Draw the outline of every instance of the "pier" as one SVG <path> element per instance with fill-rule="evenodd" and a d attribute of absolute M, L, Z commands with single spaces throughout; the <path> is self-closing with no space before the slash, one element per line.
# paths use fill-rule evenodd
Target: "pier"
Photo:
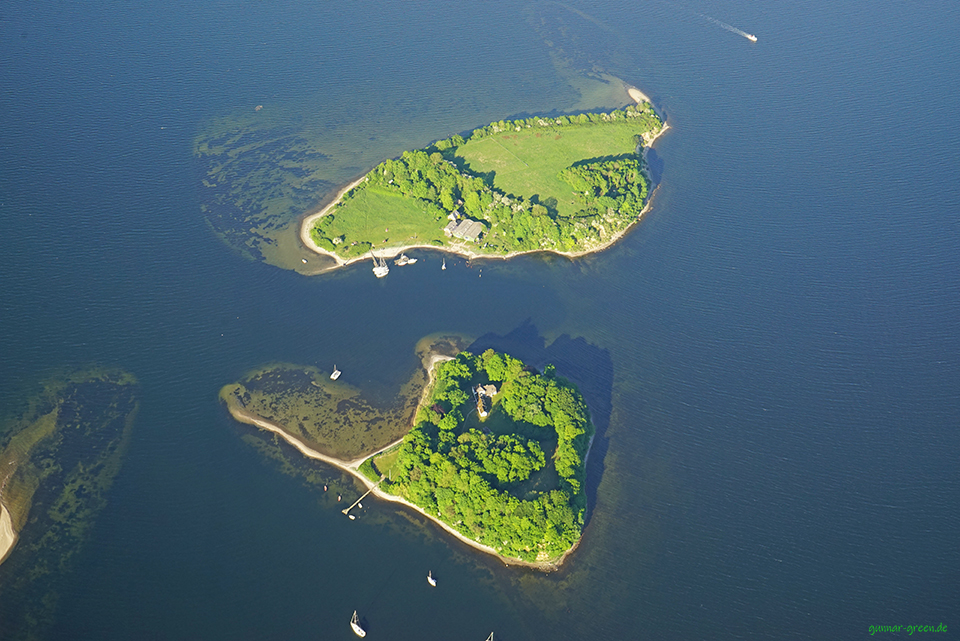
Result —
<path fill-rule="evenodd" d="M 342 514 L 349 516 L 349 511 L 356 506 L 374 490 L 385 478 L 382 474 L 380 479 L 352 504 L 348 507 L 342 510 Z"/>

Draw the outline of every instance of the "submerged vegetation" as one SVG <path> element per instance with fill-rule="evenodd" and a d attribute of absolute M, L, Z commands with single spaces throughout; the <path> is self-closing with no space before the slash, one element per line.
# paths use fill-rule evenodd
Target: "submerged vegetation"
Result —
<path fill-rule="evenodd" d="M 583 527 L 586 505 L 584 486 L 584 461 L 593 432 L 585 403 L 577 389 L 548 366 L 543 376 L 530 371 L 520 360 L 489 350 L 478 356 L 465 352 L 435 367 L 435 379 L 418 412 L 414 429 L 409 432 L 396 452 L 385 453 L 373 461 L 386 477 L 381 490 L 404 498 L 468 538 L 489 547 L 502 556 L 530 561 L 553 561 L 577 543 Z"/>
<path fill-rule="evenodd" d="M 318 452 L 344 460 L 349 460 L 384 446 L 402 437 L 411 423 L 419 396 L 425 383 L 425 375 L 420 370 L 404 384 L 393 398 L 377 401 L 370 399 L 358 389 L 341 380 L 331 381 L 328 374 L 311 367 L 277 364 L 252 373 L 238 383 L 225 386 L 220 393 L 221 398 L 238 410 L 283 426 L 284 430 Z"/>
<path fill-rule="evenodd" d="M 30 399 L 21 415 L 6 420 L 0 427 L 0 500 L 9 512 L 14 530 L 20 538 L 0 569 L 0 599 L 5 607 L 0 610 L 0 629 L 5 639 L 40 638 L 53 616 L 58 598 L 54 588 L 61 574 L 70 569 L 99 511 L 106 505 L 106 494 L 119 470 L 137 405 L 137 386 L 134 377 L 121 371 L 88 370 L 60 376 L 44 383 L 40 392 Z"/>
<path fill-rule="evenodd" d="M 494 255 L 540 249 L 561 252 L 591 251 L 609 242 L 637 220 L 649 195 L 650 185 L 640 147 L 651 141 L 664 125 L 648 103 L 608 112 L 496 122 L 473 131 L 467 139 L 457 135 L 420 150 L 405 152 L 400 158 L 383 161 L 329 211 L 314 222 L 309 234 L 317 247 L 347 260 L 375 250 L 409 246 L 468 247 L 473 253 Z"/>

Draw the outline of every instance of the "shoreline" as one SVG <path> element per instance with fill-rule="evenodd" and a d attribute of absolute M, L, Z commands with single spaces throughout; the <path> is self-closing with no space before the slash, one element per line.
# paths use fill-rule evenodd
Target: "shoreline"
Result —
<path fill-rule="evenodd" d="M 0 565 L 4 562 L 11 552 L 16 544 L 18 538 L 17 533 L 13 527 L 12 516 L 5 506 L 2 499 L 3 493 L 6 485 L 16 468 L 14 467 L 7 475 L 0 486 Z M 15 465 L 15 461 L 11 459 L 10 464 Z"/>
<path fill-rule="evenodd" d="M 401 245 L 373 250 L 349 259 L 344 259 L 333 252 L 317 247 L 310 235 L 311 230 L 315 221 L 326 214 L 339 203 L 343 195 L 367 179 L 367 173 L 340 189 L 332 200 L 318 211 L 307 215 L 300 221 L 299 238 L 305 248 L 319 255 L 331 258 L 335 264 L 317 273 L 323 273 L 376 257 L 385 260 L 392 259 L 412 249 L 428 249 L 464 257 L 470 261 L 484 259 L 505 261 L 518 256 L 537 253 L 544 253 L 557 255 L 572 259 L 607 250 L 614 245 L 635 225 L 639 222 L 652 206 L 659 184 L 654 187 L 641 211 L 633 222 L 606 241 L 593 248 L 574 252 L 568 252 L 545 249 L 515 251 L 497 255 L 474 252 L 464 243 L 439 247 L 435 245 L 423 244 Z M 642 155 L 645 163 L 648 151 L 653 145 L 670 127 L 662 115 L 645 94 L 634 87 L 625 84 L 628 95 L 638 104 L 648 102 L 663 122 L 663 126 L 649 140 L 643 148 Z M 652 183 L 650 173 L 645 171 L 646 178 Z"/>
<path fill-rule="evenodd" d="M 361 482 L 364 488 L 379 499 L 406 506 L 440 527 L 459 541 L 475 549 L 493 556 L 508 566 L 520 566 L 547 572 L 557 571 L 571 553 L 577 549 L 582 539 L 582 532 L 574 545 L 553 561 L 532 562 L 501 555 L 495 549 L 472 540 L 437 518 L 427 513 L 423 509 L 401 497 L 381 491 L 376 484 L 359 471 L 359 466 L 368 459 L 403 442 L 403 437 L 373 452 L 349 461 L 345 461 L 319 452 L 285 430 L 280 424 L 261 417 L 238 406 L 235 394 L 227 394 L 222 397 L 231 416 L 239 422 L 263 429 L 278 435 L 308 458 L 319 460 L 349 474 Z M 433 382 L 434 364 L 451 358 L 440 354 L 431 354 L 424 364 L 428 374 L 428 379 L 417 408 L 417 412 Z M 584 467 L 592 448 L 593 438 L 591 437 L 584 459 Z"/>
<path fill-rule="evenodd" d="M 0 504 L 0 564 L 3 563 L 12 551 L 17 541 L 17 535 L 13 528 L 11 515 L 1 501 Z"/>

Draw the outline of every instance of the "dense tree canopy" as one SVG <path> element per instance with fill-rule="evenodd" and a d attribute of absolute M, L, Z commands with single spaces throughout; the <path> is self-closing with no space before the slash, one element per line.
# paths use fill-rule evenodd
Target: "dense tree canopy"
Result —
<path fill-rule="evenodd" d="M 468 537 L 493 548 L 505 556 L 529 560 L 548 560 L 558 557 L 579 539 L 585 517 L 584 458 L 593 431 L 583 399 L 572 384 L 555 376 L 530 373 L 518 359 L 489 350 L 478 356 L 466 352 L 436 367 L 434 384 L 421 406 L 414 429 L 405 437 L 384 489 L 410 500 Z M 474 392 L 478 384 L 498 383 L 500 388 L 487 421 L 476 420 Z M 464 423 L 476 423 L 479 427 L 467 427 Z"/>

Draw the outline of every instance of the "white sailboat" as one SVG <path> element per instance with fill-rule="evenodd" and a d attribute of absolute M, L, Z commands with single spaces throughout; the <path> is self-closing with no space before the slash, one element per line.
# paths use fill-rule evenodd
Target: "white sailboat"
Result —
<path fill-rule="evenodd" d="M 357 613 L 358 612 L 354 611 L 350 624 L 353 631 L 358 637 L 365 637 L 366 632 L 360 625 Z"/>
<path fill-rule="evenodd" d="M 442 266 L 442 270 L 444 270 L 446 269 L 445 258 L 443 258 Z"/>
<path fill-rule="evenodd" d="M 431 586 L 436 587 L 437 583 L 437 582 L 432 576 L 432 571 L 428 571 L 427 580 L 427 581 Z"/>
<path fill-rule="evenodd" d="M 374 263 L 373 272 L 378 279 L 387 276 L 389 272 L 389 267 L 384 259 L 380 259 L 374 254 L 373 259 Z"/>
<path fill-rule="evenodd" d="M 336 365 L 335 364 L 333 371 L 330 376 L 331 381 L 332 380 L 337 380 L 340 376 L 342 372 L 338 369 Z"/>

